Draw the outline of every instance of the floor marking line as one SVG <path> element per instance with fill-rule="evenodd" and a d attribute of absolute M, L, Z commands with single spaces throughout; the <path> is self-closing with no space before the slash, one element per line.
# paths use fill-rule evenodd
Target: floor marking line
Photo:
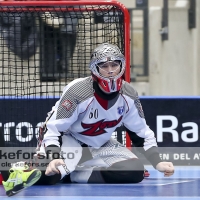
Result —
<path fill-rule="evenodd" d="M 188 182 L 192 182 L 196 180 L 189 180 L 187 181 L 181 181 L 168 183 L 159 184 L 155 184 L 159 186 L 166 185 L 174 184 Z"/>

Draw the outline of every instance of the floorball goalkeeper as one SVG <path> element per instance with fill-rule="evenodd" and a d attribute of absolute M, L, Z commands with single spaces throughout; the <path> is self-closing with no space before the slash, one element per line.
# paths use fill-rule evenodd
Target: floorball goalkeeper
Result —
<path fill-rule="evenodd" d="M 92 54 L 89 66 L 91 73 L 90 77 L 76 79 L 70 83 L 64 88 L 62 96 L 49 113 L 44 129 L 40 136 L 39 147 L 37 152 L 38 156 L 42 155 L 49 156 L 50 160 L 45 172 L 41 179 L 51 179 L 55 183 L 65 177 L 69 177 L 71 182 L 78 183 L 138 183 L 142 181 L 144 177 L 144 166 L 138 157 L 123 145 L 111 137 L 116 128 L 123 125 L 128 133 L 133 143 L 136 147 L 140 147 L 141 151 L 155 168 L 159 171 L 164 173 L 164 176 L 171 176 L 174 172 L 174 165 L 170 162 L 162 162 L 159 156 L 155 135 L 153 131 L 147 126 L 141 104 L 136 91 L 128 82 L 124 81 L 124 75 L 126 63 L 125 58 L 118 47 L 107 43 L 103 43 L 96 48 Z M 37 169 L 28 175 L 21 169 L 14 168 L 11 172 L 7 182 L 2 182 L 8 194 L 15 193 L 23 187 L 10 186 L 9 184 L 17 177 L 26 175 L 24 179 L 25 184 L 31 176 L 36 179 L 41 175 L 39 170 Z M 86 159 L 82 158 L 86 147 L 91 156 Z"/>

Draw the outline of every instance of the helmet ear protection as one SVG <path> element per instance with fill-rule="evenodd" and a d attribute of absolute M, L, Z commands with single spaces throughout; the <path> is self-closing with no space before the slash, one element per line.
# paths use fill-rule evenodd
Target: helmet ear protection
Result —
<path fill-rule="evenodd" d="M 100 45 L 94 50 L 94 51 L 91 56 L 91 61 L 89 67 L 90 70 L 94 79 L 95 80 L 96 80 L 101 87 L 101 89 L 108 93 L 115 92 L 120 90 L 122 85 L 122 80 L 124 79 L 125 65 L 125 58 L 118 47 L 114 45 L 108 43 L 104 43 Z M 120 61 L 121 68 L 119 74 L 111 78 L 110 77 L 108 78 L 103 76 L 99 73 L 99 69 L 98 65 L 101 63 L 105 62 L 109 62 L 110 61 Z"/>

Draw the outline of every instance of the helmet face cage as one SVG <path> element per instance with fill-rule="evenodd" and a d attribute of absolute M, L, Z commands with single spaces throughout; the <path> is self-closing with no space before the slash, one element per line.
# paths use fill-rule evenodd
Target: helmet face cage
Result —
<path fill-rule="evenodd" d="M 124 74 L 125 68 L 125 58 L 118 47 L 114 45 L 106 43 L 103 43 L 95 49 L 91 57 L 91 61 L 89 67 L 89 68 L 94 76 L 95 76 L 98 82 L 101 86 L 101 88 L 107 92 L 114 92 L 120 90 L 122 81 L 122 75 Z M 118 75 L 115 76 L 111 78 L 112 77 L 107 78 L 103 76 L 99 73 L 98 66 L 99 63 L 105 62 L 109 62 L 110 61 L 120 61 L 121 69 Z"/>
<path fill-rule="evenodd" d="M 108 61 L 108 62 L 97 64 L 98 69 L 97 67 L 98 72 L 101 68 L 101 72 L 102 71 L 105 73 L 107 73 L 111 75 L 110 78 L 115 78 L 110 74 L 114 73 L 119 70 L 121 71 L 121 62 L 119 61 Z M 112 70 L 111 71 L 107 71 L 106 67 L 107 68 L 108 67 L 107 63 L 108 64 L 112 66 Z M 103 76 L 102 72 L 101 75 L 102 76 Z M 109 64 L 110 63 L 112 64 Z"/>

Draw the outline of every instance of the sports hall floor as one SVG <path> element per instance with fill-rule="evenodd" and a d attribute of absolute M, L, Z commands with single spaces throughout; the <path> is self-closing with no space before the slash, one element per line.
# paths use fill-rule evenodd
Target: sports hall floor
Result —
<path fill-rule="evenodd" d="M 168 178 L 163 177 L 163 174 L 158 172 L 151 167 L 146 165 L 146 169 L 148 169 L 151 175 L 140 183 L 138 184 L 108 184 L 105 185 L 101 184 L 64 184 L 59 184 L 52 186 L 33 186 L 21 192 L 16 195 L 11 197 L 7 197 L 2 186 L 0 186 L 0 200 L 2 200 L 10 198 L 18 200 L 26 200 L 44 200 L 46 196 L 47 200 L 130 200 L 134 199 L 143 200 L 158 200 L 156 199 L 167 200 L 171 199 L 173 200 L 177 200 L 181 199 L 186 200 L 200 200 L 200 166 L 175 167 L 175 173 L 172 177 Z"/>

